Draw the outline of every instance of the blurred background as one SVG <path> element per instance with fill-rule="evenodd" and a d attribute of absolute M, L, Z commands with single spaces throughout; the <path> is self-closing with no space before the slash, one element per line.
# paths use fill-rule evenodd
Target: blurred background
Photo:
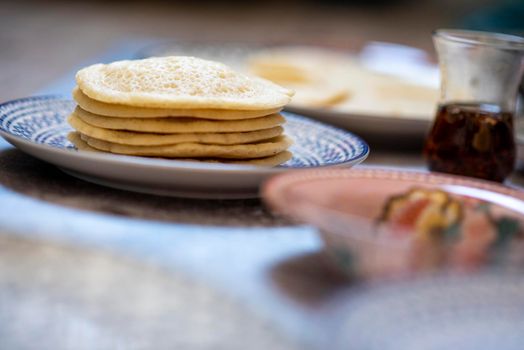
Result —
<path fill-rule="evenodd" d="M 196 2 L 158 1 L 4 1 L 1 6 L 0 39 L 0 97 L 2 101 L 31 94 L 52 80 L 77 66 L 81 62 L 94 57 L 123 40 L 139 38 L 155 38 L 187 40 L 317 44 L 352 49 L 368 41 L 384 41 L 410 45 L 432 52 L 431 31 L 440 27 L 452 27 L 515 33 L 524 32 L 524 0 L 430 0 L 272 1 L 255 2 L 233 1 L 200 1 Z"/>
<path fill-rule="evenodd" d="M 374 294 L 343 294 L 346 281 L 326 273 L 320 262 L 319 243 L 314 231 L 303 227 L 279 228 L 217 228 L 212 226 L 279 226 L 287 224 L 268 215 L 258 201 L 202 202 L 126 193 L 80 182 L 41 162 L 10 148 L 0 155 L 0 198 L 8 209 L 3 212 L 4 227 L 21 227 L 31 234 L 43 235 L 57 229 L 56 237 L 98 248 L 104 252 L 87 253 L 0 237 L 0 312 L 0 349 L 21 349 L 16 341 L 37 344 L 75 344 L 74 349 L 115 348 L 111 327 L 131 338 L 120 340 L 123 348 L 139 340 L 171 346 L 178 340 L 214 344 L 214 334 L 228 340 L 262 339 L 254 343 L 261 349 L 277 349 L 284 341 L 274 337 L 272 328 L 253 322 L 253 315 L 205 287 L 188 285 L 183 272 L 205 280 L 254 305 L 261 314 L 275 316 L 270 319 L 300 340 L 330 339 L 339 328 L 321 326 L 334 312 L 360 337 L 340 340 L 340 344 L 378 344 L 377 349 L 428 349 L 421 344 L 392 344 L 391 340 L 423 340 L 441 335 L 432 322 L 439 322 L 454 335 L 471 330 L 452 327 L 462 323 L 483 335 L 506 340 L 512 350 L 522 349 L 523 277 L 489 276 L 470 285 L 433 283 L 394 287 L 388 299 L 380 291 Z M 278 44 L 310 44 L 355 51 L 372 41 L 399 43 L 426 50 L 435 61 L 431 32 L 437 28 L 447 27 L 524 34 L 524 0 L 440 0 L 218 1 L 18 1 L 3 2 L 0 11 L 0 102 L 34 94 L 61 77 L 65 85 L 73 83 L 72 72 L 87 63 L 91 63 L 129 41 L 144 43 L 152 40 Z M 418 152 L 393 156 L 377 153 L 370 159 L 373 163 L 413 167 L 423 164 Z M 114 252 L 152 263 L 143 268 L 124 260 L 113 261 L 105 252 Z M 489 348 L 475 332 L 473 349 Z M 333 302 L 333 309 L 322 309 L 335 296 L 339 297 L 344 308 Z M 94 323 L 81 323 L 84 310 L 89 311 Z M 493 314 L 502 316 L 495 323 L 498 328 L 487 329 Z M 14 213 L 31 213 L 27 222 L 18 218 Z M 184 325 L 176 333 L 170 327 L 174 324 Z M 479 314 L 479 305 L 488 305 L 488 310 Z M 129 216 L 153 221 L 128 221 Z M 168 267 L 170 275 L 153 267 Z M 114 230 L 110 235 L 92 233 Z M 71 294 L 54 293 L 61 288 Z M 386 343 L 376 343 L 377 334 Z M 393 131 L 394 145 L 400 144 Z M 350 334 L 342 328 L 338 335 Z M 88 305 L 78 312 L 77 305 Z M 191 228 L 196 223 L 208 226 Z M 39 338 L 26 337 L 34 332 Z M 191 224 L 177 226 L 171 222 Z M 465 302 L 463 310 L 456 305 Z"/>

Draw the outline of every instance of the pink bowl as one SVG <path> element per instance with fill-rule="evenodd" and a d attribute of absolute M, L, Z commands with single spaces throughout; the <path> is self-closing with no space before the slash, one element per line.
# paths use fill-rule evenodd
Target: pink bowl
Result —
<path fill-rule="evenodd" d="M 524 192 L 491 182 L 456 176 L 433 173 L 372 169 L 344 169 L 336 170 L 321 170 L 289 172 L 272 178 L 263 186 L 262 195 L 267 204 L 277 212 L 300 222 L 318 227 L 326 248 L 336 265 L 344 272 L 352 276 L 370 277 L 403 276 L 440 269 L 444 266 L 468 270 L 476 269 L 488 261 L 524 263 Z M 457 213 L 455 224 L 441 230 L 441 234 L 454 232 L 453 244 L 441 244 L 442 239 L 435 240 L 436 234 L 432 228 L 434 217 L 429 209 L 422 214 L 400 217 L 395 223 L 390 217 L 384 221 L 393 201 L 415 190 L 425 193 L 444 192 L 448 203 L 456 203 L 461 209 Z M 512 235 L 519 238 L 503 249 L 493 250 L 492 246 L 502 247 L 503 237 L 498 234 L 508 231 L 507 222 L 513 224 Z M 411 202 L 411 211 L 421 211 L 418 202 Z"/>

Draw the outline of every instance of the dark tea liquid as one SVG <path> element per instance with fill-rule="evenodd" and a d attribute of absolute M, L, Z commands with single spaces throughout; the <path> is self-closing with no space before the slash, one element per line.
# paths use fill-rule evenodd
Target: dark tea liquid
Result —
<path fill-rule="evenodd" d="M 425 144 L 424 153 L 429 165 L 430 170 L 474 177 L 501 182 L 511 173 L 514 167 L 516 153 L 513 124 L 513 115 L 500 110 L 498 106 L 482 104 L 447 104 L 439 107 L 433 126 Z"/>

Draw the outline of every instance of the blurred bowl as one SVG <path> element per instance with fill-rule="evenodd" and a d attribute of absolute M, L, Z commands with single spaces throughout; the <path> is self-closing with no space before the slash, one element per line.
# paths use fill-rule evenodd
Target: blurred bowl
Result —
<path fill-rule="evenodd" d="M 265 184 L 262 193 L 264 199 L 275 211 L 300 222 L 317 226 L 327 250 L 338 268 L 351 277 L 375 278 L 408 276 L 448 267 L 468 271 L 492 264 L 512 266 L 524 263 L 524 192 L 494 183 L 462 177 L 430 173 L 373 169 L 301 171 L 283 174 L 275 177 Z"/>

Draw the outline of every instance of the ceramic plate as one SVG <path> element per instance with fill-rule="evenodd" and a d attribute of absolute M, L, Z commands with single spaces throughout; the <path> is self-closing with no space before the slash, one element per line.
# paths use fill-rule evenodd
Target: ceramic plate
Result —
<path fill-rule="evenodd" d="M 401 117 L 392 117 L 377 115 L 364 115 L 347 112 L 335 111 L 327 109 L 309 108 L 300 108 L 295 106 L 287 108 L 287 110 L 309 116 L 316 119 L 354 132 L 360 135 L 364 135 L 373 144 L 377 143 L 382 145 L 387 141 L 389 146 L 420 146 L 428 132 L 432 123 L 431 119 Z M 393 143 L 390 142 L 394 139 Z"/>
<path fill-rule="evenodd" d="M 433 173 L 372 169 L 332 170 L 326 169 L 277 176 L 271 179 L 262 191 L 264 199 L 277 211 L 292 218 L 319 227 L 328 251 L 339 268 L 352 277 L 357 276 L 367 278 L 397 277 L 423 273 L 437 268 L 456 269 L 479 269 L 492 264 L 503 265 L 524 265 L 524 241 L 517 232 L 524 232 L 524 192 L 491 182 L 456 176 Z M 437 234 L 441 239 L 438 243 L 424 244 Z M 442 256 L 431 260 L 431 252 L 442 251 Z"/>
<path fill-rule="evenodd" d="M 349 130 L 365 137 L 369 141 L 382 144 L 386 141 L 395 140 L 394 145 L 399 146 L 420 146 L 432 123 L 432 118 L 405 116 L 392 117 L 385 115 L 364 114 L 311 107 L 287 106 L 286 110 L 313 118 Z M 436 66 L 428 61 L 426 52 L 412 47 L 392 43 L 370 42 L 365 45 L 358 51 L 346 51 L 348 55 L 358 58 L 366 68 L 378 72 L 402 78 L 423 86 L 433 86 L 438 84 L 438 71 Z M 141 58 L 156 56 L 181 55 L 196 56 L 225 63 L 239 70 L 247 70 L 246 63 L 249 57 L 260 50 L 282 45 L 258 45 L 251 43 L 242 43 L 228 42 L 222 43 L 200 42 L 169 41 L 148 46 L 138 52 L 136 57 Z M 333 50 L 343 52 L 338 49 Z"/>
<path fill-rule="evenodd" d="M 294 114 L 284 113 L 287 119 L 286 132 L 295 142 L 291 150 L 294 155 L 290 161 L 277 168 L 264 168 L 252 166 L 229 165 L 147 158 L 77 151 L 65 136 L 72 130 L 65 120 L 76 105 L 73 101 L 54 96 L 24 98 L 8 102 L 0 105 L 0 135 L 16 147 L 31 155 L 58 166 L 71 175 L 99 184 L 123 189 L 155 194 L 203 198 L 244 198 L 257 196 L 259 184 L 269 176 L 292 169 L 299 169 L 321 167 L 350 167 L 363 161 L 369 153 L 369 148 L 363 140 L 351 133 Z"/>

